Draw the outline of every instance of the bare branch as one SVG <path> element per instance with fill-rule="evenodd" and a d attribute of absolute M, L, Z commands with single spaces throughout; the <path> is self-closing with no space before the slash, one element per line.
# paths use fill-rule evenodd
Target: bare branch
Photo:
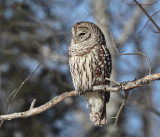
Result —
<path fill-rule="evenodd" d="M 7 113 L 8 113 L 11 107 L 12 103 L 12 102 L 22 87 L 33 75 L 41 65 L 42 63 L 43 62 L 39 63 L 39 64 L 31 74 L 19 85 L 19 87 L 14 90 L 13 91 L 9 96 L 7 99 L 7 104 L 10 100 L 10 102 L 7 109 Z"/>
<path fill-rule="evenodd" d="M 143 78 L 137 80 L 129 81 L 121 83 L 120 84 L 120 85 L 113 86 L 105 85 L 94 86 L 93 89 L 93 91 L 103 91 L 101 90 L 109 91 L 113 92 L 126 91 L 130 90 L 134 88 L 141 87 L 142 85 L 150 83 L 151 81 L 160 80 L 160 73 L 155 73 L 157 74 L 148 75 Z"/>
<path fill-rule="evenodd" d="M 151 21 L 158 30 L 160 33 L 160 29 L 156 22 L 152 19 L 152 18 L 146 11 L 139 2 L 136 1 L 138 0 L 134 0 L 134 1 L 140 8 L 145 14 L 148 18 L 150 21 L 151 19 Z"/>
<path fill-rule="evenodd" d="M 151 67 L 151 62 L 149 58 L 143 53 L 136 50 L 136 53 L 142 55 L 147 59 L 149 66 L 149 75 L 150 75 L 152 70 Z"/>
<path fill-rule="evenodd" d="M 139 4 L 145 6 L 150 6 L 155 4 L 159 2 L 154 2 L 149 4 L 145 4 L 139 3 Z M 137 4 L 134 4 L 126 3 L 130 6 L 136 6 Z"/>
<path fill-rule="evenodd" d="M 76 91 L 69 91 L 71 92 L 67 92 L 55 97 L 51 100 L 43 105 L 30 109 L 27 111 L 16 113 L 11 114 L 3 115 L 0 116 L 0 121 L 9 120 L 19 118 L 24 118 L 32 116 L 43 112 L 49 109 L 66 98 L 78 95 Z M 120 83 L 120 85 L 112 86 L 105 85 L 95 86 L 93 87 L 93 91 L 103 91 L 104 89 L 104 92 L 107 91 L 117 92 L 122 91 L 128 91 L 134 88 L 142 86 L 142 85 L 150 83 L 151 81 L 160 80 L 160 73 L 155 73 L 157 74 L 148 75 L 143 78 L 136 80 Z M 128 94 L 125 98 L 125 100 L 122 104 L 122 108 L 121 106 L 120 111 L 122 110 L 124 105 L 125 105 Z"/>
<path fill-rule="evenodd" d="M 110 81 L 118 85 L 120 85 L 120 83 L 116 81 L 109 78 L 105 78 L 105 79 Z"/>
<path fill-rule="evenodd" d="M 34 99 L 31 104 L 30 109 L 33 109 L 36 101 L 36 99 Z"/>
<path fill-rule="evenodd" d="M 137 33 L 140 34 L 145 28 L 150 20 L 149 18 L 148 20 L 140 32 Z M 160 12 L 160 10 L 158 11 L 151 16 L 151 18 L 159 12 Z M 160 32 L 156 32 L 159 33 L 160 33 Z"/>
<path fill-rule="evenodd" d="M 149 58 L 143 53 L 136 50 L 136 52 L 134 53 L 119 53 L 119 51 L 117 50 L 119 55 L 141 55 L 145 57 L 149 65 L 149 76 L 151 73 L 151 69 L 152 71 L 151 67 L 151 63 Z M 116 47 L 115 46 L 115 48 L 116 48 Z"/>
<path fill-rule="evenodd" d="M 30 109 L 27 111 L 16 113 L 11 114 L 3 115 L 0 116 L 0 121 L 5 120 L 9 120 L 19 118 L 24 118 L 32 116 L 43 112 L 47 110 L 55 105 L 66 98 L 73 96 L 78 95 L 76 91 L 69 91 L 71 92 L 67 92 L 55 97 L 51 100 L 43 105 L 41 105 L 41 106 Z"/>
<path fill-rule="evenodd" d="M 115 126 L 117 126 L 120 115 L 126 103 L 128 96 L 129 92 L 128 91 L 124 91 L 125 93 L 125 97 L 121 105 L 115 118 L 116 118 L 115 121 Z"/>
<path fill-rule="evenodd" d="M 42 62 L 40 63 L 39 64 L 31 74 L 20 84 L 18 88 L 14 89 L 7 99 L 7 103 L 6 104 L 8 103 L 7 113 L 8 113 L 11 107 L 13 101 L 18 93 L 22 87 L 34 74 L 40 66 L 41 66 Z M 35 101 L 31 102 L 34 104 L 31 104 L 31 107 L 34 106 Z M 1 127 L 3 123 L 3 119 L 0 123 L 0 127 Z"/>
<path fill-rule="evenodd" d="M 119 50 L 122 46 L 124 42 L 125 42 L 128 37 L 125 39 L 119 47 L 119 48 L 116 47 L 112 34 L 111 30 L 106 28 L 110 33 L 112 42 L 115 50 L 118 55 L 142 55 L 146 58 L 149 65 L 149 76 L 151 73 L 151 63 L 149 58 L 143 53 L 136 50 L 136 53 L 120 53 Z"/>

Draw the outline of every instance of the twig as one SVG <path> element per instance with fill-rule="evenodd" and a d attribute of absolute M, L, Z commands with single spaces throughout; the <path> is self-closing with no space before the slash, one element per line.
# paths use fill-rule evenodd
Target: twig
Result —
<path fill-rule="evenodd" d="M 149 65 L 149 75 L 150 75 L 152 70 L 151 66 L 151 62 L 149 58 L 143 53 L 136 50 L 136 53 L 139 54 L 143 55 L 147 60 Z"/>
<path fill-rule="evenodd" d="M 143 53 L 136 50 L 136 52 L 134 53 L 119 53 L 119 55 L 143 55 L 146 59 L 149 65 L 149 73 L 148 73 L 150 76 L 151 72 L 151 63 L 149 58 Z"/>
<path fill-rule="evenodd" d="M 116 119 L 116 116 L 108 116 L 107 114 L 107 117 L 112 119 Z"/>
<path fill-rule="evenodd" d="M 143 78 L 137 80 L 129 81 L 121 83 L 120 84 L 120 85 L 113 86 L 105 85 L 94 86 L 93 89 L 93 91 L 102 91 L 102 90 L 114 92 L 123 91 L 127 91 L 137 87 L 141 87 L 142 85 L 150 83 L 151 81 L 160 80 L 160 73 L 158 73 L 154 74 L 148 75 Z"/>
<path fill-rule="evenodd" d="M 146 6 L 150 6 L 159 2 L 155 2 L 148 4 L 144 4 L 140 3 L 140 5 Z M 134 4 L 126 3 L 130 6 L 134 6 L 138 4 Z"/>
<path fill-rule="evenodd" d="M 40 66 L 41 66 L 42 62 L 41 62 L 29 76 L 21 83 L 19 87 L 14 90 L 13 91 L 9 96 L 7 99 L 7 104 L 10 100 L 10 103 L 7 110 L 7 114 L 9 112 L 12 102 L 18 93 L 19 91 L 26 82 L 30 79 Z"/>
<path fill-rule="evenodd" d="M 118 50 L 121 48 L 128 38 L 128 35 L 122 42 L 118 48 Z"/>
<path fill-rule="evenodd" d="M 36 100 L 35 98 L 32 102 L 29 110 L 33 109 L 36 101 Z"/>
<path fill-rule="evenodd" d="M 52 107 L 66 98 L 78 95 L 79 94 L 75 91 L 71 91 L 62 94 L 58 96 L 57 96 L 48 102 L 43 105 L 34 108 L 27 111 L 16 113 L 11 114 L 3 115 L 0 116 L 0 121 L 7 120 L 9 120 L 19 118 L 24 118 L 32 116 L 43 112 L 47 110 Z M 93 87 L 93 91 L 103 91 L 104 89 L 104 92 L 107 91 L 117 92 L 122 91 L 128 91 L 134 88 L 142 86 L 142 85 L 147 84 L 152 81 L 159 80 L 160 80 L 160 73 L 156 73 L 156 74 L 149 75 L 143 78 L 136 80 L 120 83 L 120 85 L 113 86 L 105 85 L 95 86 Z"/>
<path fill-rule="evenodd" d="M 137 33 L 140 34 L 145 28 L 150 20 L 149 18 L 148 20 L 140 32 Z M 160 10 L 158 11 L 151 16 L 151 18 L 159 12 L 160 12 Z M 156 32 L 159 33 L 160 33 L 160 32 Z"/>
<path fill-rule="evenodd" d="M 24 84 L 30 79 L 40 66 L 41 66 L 42 62 L 41 62 L 29 76 L 22 82 L 18 88 L 14 89 L 12 93 L 11 93 L 7 99 L 6 104 L 10 101 L 9 105 L 8 106 L 6 114 L 7 113 L 8 113 L 11 107 L 13 101 L 16 96 Z M 3 121 L 1 121 L 0 126 L 1 127 L 3 123 Z"/>
<path fill-rule="evenodd" d="M 110 81 L 118 85 L 120 85 L 120 83 L 109 78 L 105 78 L 105 79 Z"/>
<path fill-rule="evenodd" d="M 151 73 L 151 63 L 149 58 L 143 53 L 136 50 L 136 53 L 120 53 L 119 50 L 122 46 L 123 44 L 126 40 L 126 38 L 119 47 L 119 49 L 117 49 L 116 45 L 115 45 L 113 37 L 111 31 L 107 29 L 110 33 L 113 45 L 115 49 L 117 54 L 120 55 L 142 55 L 146 58 L 149 65 L 149 76 Z M 128 38 L 128 37 L 127 36 L 127 38 Z"/>
<path fill-rule="evenodd" d="M 120 107 L 116 116 L 115 122 L 115 126 L 117 126 L 120 115 L 126 103 L 128 96 L 129 92 L 128 91 L 124 91 L 125 93 L 125 97 Z"/>
<path fill-rule="evenodd" d="M 47 110 L 55 105 L 66 98 L 73 96 L 78 95 L 76 91 L 69 91 L 71 92 L 67 92 L 60 95 L 56 97 L 55 97 L 51 100 L 43 105 L 40 106 L 35 108 L 30 109 L 27 111 L 17 113 L 2 115 L 0 117 L 0 121 L 3 120 L 9 120 L 19 118 L 24 118 L 32 116 L 43 112 Z"/>
<path fill-rule="evenodd" d="M 151 18 L 153 17 L 150 17 L 150 16 L 142 6 L 141 4 L 136 1 L 138 0 L 134 0 L 134 1 L 140 8 L 145 14 L 148 18 L 150 21 L 151 19 L 151 21 L 155 26 L 158 30 L 160 33 L 160 29 L 156 22 Z"/>

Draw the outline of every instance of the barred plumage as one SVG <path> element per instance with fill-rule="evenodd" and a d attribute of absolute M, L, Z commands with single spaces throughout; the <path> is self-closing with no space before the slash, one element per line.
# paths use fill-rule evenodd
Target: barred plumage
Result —
<path fill-rule="evenodd" d="M 69 47 L 69 61 L 70 69 L 74 86 L 76 91 L 81 95 L 84 95 L 85 99 L 87 103 L 90 108 L 90 118 L 95 124 L 96 125 L 105 125 L 106 123 L 106 104 L 109 100 L 110 96 L 110 92 L 105 92 L 101 91 L 93 92 L 92 90 L 93 86 L 98 85 L 109 85 L 109 80 L 108 82 L 105 78 L 110 78 L 112 64 L 111 63 L 111 56 L 109 50 L 107 49 L 104 36 L 100 29 L 94 24 L 89 22 L 82 22 L 75 24 L 72 28 L 72 38 L 71 43 Z"/>

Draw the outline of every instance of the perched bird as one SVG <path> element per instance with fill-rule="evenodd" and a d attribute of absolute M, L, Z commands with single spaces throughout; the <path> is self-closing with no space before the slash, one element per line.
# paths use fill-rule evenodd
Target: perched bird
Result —
<path fill-rule="evenodd" d="M 110 96 L 110 92 L 100 91 L 93 91 L 93 86 L 100 85 L 109 85 L 110 83 L 109 81 L 104 78 L 110 78 L 112 66 L 111 57 L 109 50 L 107 48 L 104 35 L 103 34 L 99 27 L 94 24 L 90 22 L 79 22 L 72 27 L 72 37 L 71 42 L 69 48 L 69 60 L 70 70 L 72 77 L 73 82 L 75 89 L 80 95 L 84 95 L 86 102 L 90 109 L 90 118 L 95 124 L 99 126 L 106 125 L 107 120 L 106 119 L 106 103 L 108 103 Z"/>

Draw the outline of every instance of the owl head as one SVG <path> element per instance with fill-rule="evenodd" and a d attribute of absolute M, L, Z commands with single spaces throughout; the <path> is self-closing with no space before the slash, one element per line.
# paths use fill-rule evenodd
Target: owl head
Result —
<path fill-rule="evenodd" d="M 79 22 L 75 24 L 72 28 L 72 36 L 71 43 L 69 49 L 70 50 L 73 52 L 76 52 L 77 54 L 81 52 L 85 53 L 88 50 L 96 45 L 100 45 L 105 44 L 105 40 L 104 36 L 102 32 L 99 28 L 99 27 L 94 24 L 90 22 Z"/>

